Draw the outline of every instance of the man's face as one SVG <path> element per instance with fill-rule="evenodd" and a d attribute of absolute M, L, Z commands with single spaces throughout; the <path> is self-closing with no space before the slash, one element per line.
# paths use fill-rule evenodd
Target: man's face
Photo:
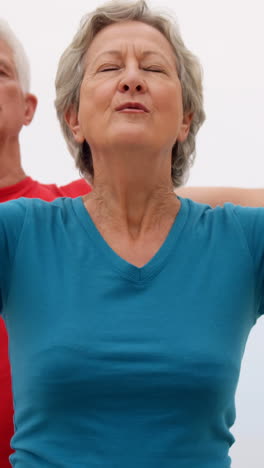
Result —
<path fill-rule="evenodd" d="M 27 112 L 27 95 L 24 95 L 18 78 L 18 74 L 15 65 L 12 51 L 6 42 L 0 39 L 0 142 L 2 143 L 9 140 L 18 140 L 18 135 L 23 125 L 29 123 L 26 118 Z"/>

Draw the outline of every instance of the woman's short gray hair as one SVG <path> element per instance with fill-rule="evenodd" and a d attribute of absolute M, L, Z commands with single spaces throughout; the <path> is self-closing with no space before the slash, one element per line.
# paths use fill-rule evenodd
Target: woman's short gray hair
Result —
<path fill-rule="evenodd" d="M 30 88 L 30 68 L 28 59 L 24 49 L 21 43 L 16 36 L 6 21 L 0 18 L 0 40 L 4 41 L 8 45 L 12 52 L 16 69 L 21 87 L 24 93 L 28 93 Z"/>
<path fill-rule="evenodd" d="M 183 143 L 177 142 L 174 146 L 172 152 L 172 165 L 171 174 L 174 187 L 178 187 L 184 183 L 190 167 L 195 157 L 195 137 L 205 118 L 203 107 L 202 73 L 201 66 L 198 60 L 185 46 L 179 32 L 177 25 L 174 20 L 166 15 L 157 13 L 149 9 L 144 0 L 134 2 L 112 1 L 100 7 L 82 19 L 80 27 L 73 40 L 60 59 L 56 79 L 56 97 L 55 104 L 59 121 L 69 149 L 75 160 L 77 166 L 83 175 L 89 182 L 93 182 L 93 165 L 91 152 L 88 143 L 78 144 L 75 140 L 65 120 L 66 113 L 71 109 L 78 110 L 80 89 L 85 70 L 85 64 L 84 57 L 92 41 L 97 33 L 110 24 L 133 20 L 142 22 L 152 26 L 160 31 L 171 44 L 177 60 L 177 69 L 182 89 L 184 112 L 192 113 L 193 117 L 188 137 Z"/>

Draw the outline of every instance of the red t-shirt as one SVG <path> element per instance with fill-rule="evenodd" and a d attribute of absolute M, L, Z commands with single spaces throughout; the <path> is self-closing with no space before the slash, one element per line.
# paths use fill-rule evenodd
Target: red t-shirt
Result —
<path fill-rule="evenodd" d="M 10 440 L 13 435 L 14 430 L 13 425 L 13 404 L 12 399 L 11 376 L 8 355 L 8 338 L 3 320 L 0 317 L 0 468 L 10 468 L 9 457 L 12 451 L 10 447 Z M 59 197 L 69 197 L 74 198 L 78 196 L 84 195 L 91 191 L 91 187 L 82 179 L 73 182 L 67 185 L 59 187 L 53 184 L 42 184 L 33 180 L 28 176 L 20 182 L 11 186 L 0 188 L 0 202 L 3 202 L 22 197 L 31 198 L 39 198 L 47 201 L 51 201 Z"/>

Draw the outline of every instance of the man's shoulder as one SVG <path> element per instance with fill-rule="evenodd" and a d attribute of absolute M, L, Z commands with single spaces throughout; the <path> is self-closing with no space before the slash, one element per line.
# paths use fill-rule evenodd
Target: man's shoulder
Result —
<path fill-rule="evenodd" d="M 91 191 L 91 188 L 89 184 L 83 179 L 79 179 L 67 184 L 62 186 L 58 186 L 54 184 L 47 184 L 49 185 L 40 184 L 41 186 L 46 188 L 51 191 L 55 198 L 60 197 L 68 197 L 75 198 L 79 196 L 85 195 Z"/>
<path fill-rule="evenodd" d="M 72 182 L 63 186 L 59 186 L 55 184 L 45 184 L 35 180 L 28 176 L 21 181 L 16 184 L 2 188 L 0 188 L 0 203 L 8 201 L 17 199 L 22 197 L 29 198 L 38 198 L 49 202 L 57 198 L 62 197 L 66 197 L 75 198 L 86 194 L 90 192 L 91 188 L 84 179 L 79 179 Z"/>

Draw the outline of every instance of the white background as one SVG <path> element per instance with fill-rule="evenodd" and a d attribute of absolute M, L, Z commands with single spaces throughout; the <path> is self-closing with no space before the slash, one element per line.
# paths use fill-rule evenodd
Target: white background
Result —
<path fill-rule="evenodd" d="M 264 24 L 264 6 L 261 0 L 177 0 L 162 0 L 149 3 L 173 13 L 177 17 L 183 37 L 188 47 L 199 56 L 204 69 L 205 105 L 207 120 L 200 132 L 197 145 L 197 158 L 187 185 L 225 185 L 259 187 L 263 186 L 264 152 Z M 54 78 L 59 57 L 77 29 L 81 16 L 101 3 L 94 0 L 48 0 L 44 1 L 28 0 L 2 0 L 0 13 L 9 23 L 23 43 L 31 62 L 32 76 L 32 91 L 39 97 L 39 104 L 33 123 L 22 131 L 21 141 L 24 167 L 28 174 L 43 182 L 67 183 L 78 176 L 61 135 L 54 109 Z M 251 333 L 243 363 L 237 395 L 237 420 L 234 430 L 237 441 L 232 451 L 233 468 L 264 468 L 264 436 L 264 320 L 260 320 Z"/>

